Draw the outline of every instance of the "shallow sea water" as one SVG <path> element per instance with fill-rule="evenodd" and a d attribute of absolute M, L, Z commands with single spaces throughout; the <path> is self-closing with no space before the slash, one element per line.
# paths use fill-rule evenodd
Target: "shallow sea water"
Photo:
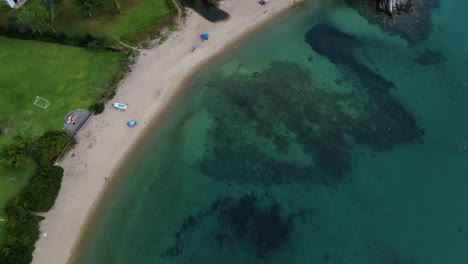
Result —
<path fill-rule="evenodd" d="M 295 9 L 274 21 L 198 74 L 185 93 L 140 149 L 101 206 L 74 262 L 79 263 L 344 263 L 410 264 L 468 263 L 468 103 L 468 39 L 465 26 L 467 19 L 463 11 L 468 5 L 462 1 L 445 1 L 433 11 L 431 35 L 426 41 L 410 46 L 398 36 L 390 36 L 368 22 L 356 12 L 338 1 L 317 0 Z"/>

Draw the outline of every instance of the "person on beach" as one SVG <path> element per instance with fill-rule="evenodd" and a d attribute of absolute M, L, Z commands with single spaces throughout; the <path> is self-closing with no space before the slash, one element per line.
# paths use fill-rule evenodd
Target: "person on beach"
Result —
<path fill-rule="evenodd" d="M 76 118 L 76 114 L 74 114 L 71 119 L 73 125 L 75 125 L 76 124 L 75 120 Z"/>

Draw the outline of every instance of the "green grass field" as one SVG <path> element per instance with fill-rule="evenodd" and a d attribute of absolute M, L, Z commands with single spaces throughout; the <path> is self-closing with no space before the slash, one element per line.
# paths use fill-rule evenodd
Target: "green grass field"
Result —
<path fill-rule="evenodd" d="M 88 108 L 100 99 L 104 92 L 110 88 L 112 80 L 121 67 L 119 60 L 124 58 L 124 54 L 109 52 L 94 52 L 81 48 L 31 41 L 11 39 L 0 37 L 0 60 L 2 67 L 0 73 L 0 84 L 1 90 L 0 105 L 0 148 L 4 145 L 9 143 L 14 135 L 39 136 L 49 130 L 58 130 L 63 129 L 63 118 L 70 111 L 77 108 Z M 33 170 L 32 164 L 28 168 L 12 172 L 0 166 L 0 219 L 4 216 L 3 208 L 6 202 L 25 185 Z M 49 100 L 51 104 L 48 108 L 44 109 L 34 105 L 34 100 L 37 95 Z M 4 225 L 0 221 L 0 242 L 4 235 Z"/>
<path fill-rule="evenodd" d="M 94 52 L 81 48 L 39 42 L 0 38 L 0 60 L 2 67 L 0 74 L 0 86 L 2 90 L 0 113 L 0 127 L 2 134 L 0 138 L 0 146 L 15 135 L 38 136 L 49 130 L 63 129 L 62 119 L 70 111 L 77 108 L 88 108 L 99 99 L 110 86 L 113 78 L 119 70 L 120 64 L 119 60 L 123 58 L 124 54 L 109 52 Z M 43 97 L 52 103 L 48 108 L 44 109 L 34 105 L 35 96 Z"/>
<path fill-rule="evenodd" d="M 117 14 L 112 1 L 108 1 L 108 5 L 99 12 L 94 12 L 94 18 L 90 20 L 88 16 L 72 5 L 71 0 L 63 0 L 61 6 L 61 11 L 55 22 L 56 30 L 72 34 L 81 34 L 90 33 L 94 35 L 103 35 L 113 40 L 120 39 L 131 44 L 136 44 L 149 36 L 155 36 L 162 26 L 167 26 L 170 22 L 170 18 L 174 17 L 177 12 L 175 8 L 171 7 L 170 0 L 120 0 L 121 8 L 121 14 Z"/>

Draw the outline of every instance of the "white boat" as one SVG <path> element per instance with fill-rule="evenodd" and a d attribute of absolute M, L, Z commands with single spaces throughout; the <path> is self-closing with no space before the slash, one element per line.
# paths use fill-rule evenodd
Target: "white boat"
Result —
<path fill-rule="evenodd" d="M 127 105 L 122 103 L 115 102 L 114 104 L 113 102 L 113 106 L 118 109 L 122 110 L 126 110 L 127 109 Z"/>

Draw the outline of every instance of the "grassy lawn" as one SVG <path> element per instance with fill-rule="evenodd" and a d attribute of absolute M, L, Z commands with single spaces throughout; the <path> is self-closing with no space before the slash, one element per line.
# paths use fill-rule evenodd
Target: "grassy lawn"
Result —
<path fill-rule="evenodd" d="M 162 26 L 169 25 L 173 17 L 176 15 L 177 11 L 170 0 L 120 0 L 121 8 L 121 14 L 117 14 L 116 10 L 113 6 L 113 1 L 108 1 L 107 5 L 102 11 L 93 13 L 94 18 L 90 20 L 87 14 L 81 12 L 72 4 L 71 0 L 63 0 L 61 6 L 61 11 L 55 22 L 55 26 L 57 30 L 72 34 L 84 34 L 88 32 L 94 35 L 103 35 L 111 39 L 120 39 L 131 44 L 135 44 L 143 40 L 148 36 L 155 36 Z"/>
<path fill-rule="evenodd" d="M 0 146 L 15 135 L 38 136 L 49 130 L 63 129 L 62 119 L 70 111 L 77 108 L 88 108 L 99 99 L 110 86 L 112 79 L 119 69 L 120 65 L 119 59 L 123 58 L 123 54 L 110 52 L 93 52 L 80 48 L 39 42 L 0 38 L 0 59 L 2 66 L 0 73 L 0 86 L 2 90 L 0 114 L 0 128 L 2 132 L 0 139 Z M 40 96 L 50 101 L 51 105 L 46 110 L 34 105 L 35 96 Z"/>
<path fill-rule="evenodd" d="M 0 74 L 0 85 L 2 93 L 0 100 L 0 148 L 11 141 L 12 137 L 16 135 L 39 136 L 49 130 L 56 130 L 63 129 L 63 118 L 70 111 L 77 108 L 87 108 L 100 99 L 103 93 L 110 88 L 112 80 L 121 67 L 119 60 L 124 58 L 124 54 L 109 52 L 94 52 L 81 48 L 31 41 L 11 39 L 0 37 L 0 60 L 2 67 Z M 0 167 L 0 219 L 4 216 L 3 208 L 8 199 L 20 190 L 26 183 L 33 170 L 32 164 L 28 168 L 13 172 Z M 40 96 L 49 100 L 51 104 L 48 108 L 43 109 L 33 104 L 36 96 Z M 4 235 L 4 226 L 0 221 L 0 242 Z"/>

